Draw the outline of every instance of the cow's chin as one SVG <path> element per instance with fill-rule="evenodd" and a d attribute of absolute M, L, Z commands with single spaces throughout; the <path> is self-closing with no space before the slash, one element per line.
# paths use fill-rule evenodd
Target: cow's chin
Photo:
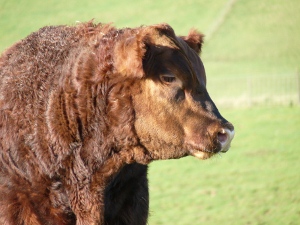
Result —
<path fill-rule="evenodd" d="M 199 159 L 203 160 L 211 158 L 214 155 L 216 154 L 212 152 L 208 152 L 197 150 L 190 150 L 190 155 L 191 155 Z"/>
<path fill-rule="evenodd" d="M 185 144 L 185 146 L 184 146 L 188 153 L 190 155 L 202 160 L 209 159 L 220 151 L 221 147 L 218 143 L 196 143 L 192 141 L 189 141 L 191 142 Z"/>

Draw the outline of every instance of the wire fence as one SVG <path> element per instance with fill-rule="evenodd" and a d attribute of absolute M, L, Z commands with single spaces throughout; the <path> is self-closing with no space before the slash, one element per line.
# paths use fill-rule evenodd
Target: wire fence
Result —
<path fill-rule="evenodd" d="M 299 72 L 294 74 L 277 75 L 240 77 L 230 78 L 209 78 L 208 90 L 213 100 L 217 106 L 226 107 L 247 107 L 257 105 L 293 105 L 300 104 L 300 76 Z"/>

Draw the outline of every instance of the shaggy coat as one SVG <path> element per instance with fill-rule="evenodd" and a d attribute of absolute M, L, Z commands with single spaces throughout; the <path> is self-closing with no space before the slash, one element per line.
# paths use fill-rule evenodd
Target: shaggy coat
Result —
<path fill-rule="evenodd" d="M 147 164 L 153 160 L 175 158 L 191 155 L 201 158 L 207 158 L 220 151 L 227 151 L 232 138 L 233 126 L 222 117 L 208 95 L 205 87 L 206 81 L 204 68 L 198 56 L 202 43 L 202 35 L 192 30 L 187 37 L 177 37 L 170 26 L 164 24 L 145 27 L 118 29 L 111 26 L 89 22 L 72 26 L 51 26 L 42 28 L 14 45 L 3 53 L 0 60 L 0 225 L 67 225 L 120 224 L 141 225 L 147 223 L 149 202 L 147 176 Z"/>

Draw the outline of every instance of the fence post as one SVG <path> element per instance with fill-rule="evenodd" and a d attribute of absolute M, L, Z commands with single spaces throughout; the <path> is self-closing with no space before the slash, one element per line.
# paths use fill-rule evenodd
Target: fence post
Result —
<path fill-rule="evenodd" d="M 300 76 L 299 69 L 297 69 L 296 74 L 297 83 L 298 95 L 298 104 L 300 104 Z"/>
<path fill-rule="evenodd" d="M 251 107 L 252 103 L 252 98 L 251 100 L 252 96 L 252 84 L 251 77 L 248 77 L 247 80 L 247 84 L 248 98 L 248 106 Z"/>

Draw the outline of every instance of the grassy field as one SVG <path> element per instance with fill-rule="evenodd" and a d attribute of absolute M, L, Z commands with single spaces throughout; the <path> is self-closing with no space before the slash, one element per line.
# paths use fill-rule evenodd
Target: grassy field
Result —
<path fill-rule="evenodd" d="M 300 147 L 300 110 L 299 106 L 289 107 L 270 107 L 263 106 L 253 108 L 221 109 L 222 114 L 235 125 L 236 135 L 230 152 L 206 161 L 200 161 L 190 157 L 178 160 L 156 162 L 151 164 L 149 174 L 151 199 L 149 225 L 221 224 L 225 225 L 258 224 L 300 224 L 300 168 L 298 152 Z M 72 25 L 79 21 L 87 21 L 94 18 L 96 22 L 113 23 L 118 27 L 135 26 L 167 22 L 174 28 L 177 34 L 186 34 L 192 26 L 208 34 L 203 50 L 202 57 L 206 67 L 209 85 L 215 95 L 219 90 L 214 89 L 210 79 L 229 77 L 233 80 L 251 75 L 269 75 L 284 76 L 296 73 L 300 64 L 300 4 L 298 0 L 263 0 L 243 1 L 233 0 L 225 1 L 187 0 L 183 1 L 133 0 L 116 1 L 78 0 L 68 1 L 50 0 L 46 1 L 34 0 L 0 0 L 0 52 L 15 42 L 41 27 L 47 25 L 67 24 Z"/>
<path fill-rule="evenodd" d="M 300 55 L 300 31 L 299 27 L 300 21 L 300 14 L 295 12 L 300 11 L 300 3 L 292 0 L 285 1 L 275 0 L 266 0 L 264 1 L 237 1 L 227 19 L 217 32 L 207 44 L 204 54 L 209 74 L 213 74 L 216 76 L 240 75 L 241 76 L 265 74 L 283 74 L 289 72 L 294 72 L 299 69 Z"/>

